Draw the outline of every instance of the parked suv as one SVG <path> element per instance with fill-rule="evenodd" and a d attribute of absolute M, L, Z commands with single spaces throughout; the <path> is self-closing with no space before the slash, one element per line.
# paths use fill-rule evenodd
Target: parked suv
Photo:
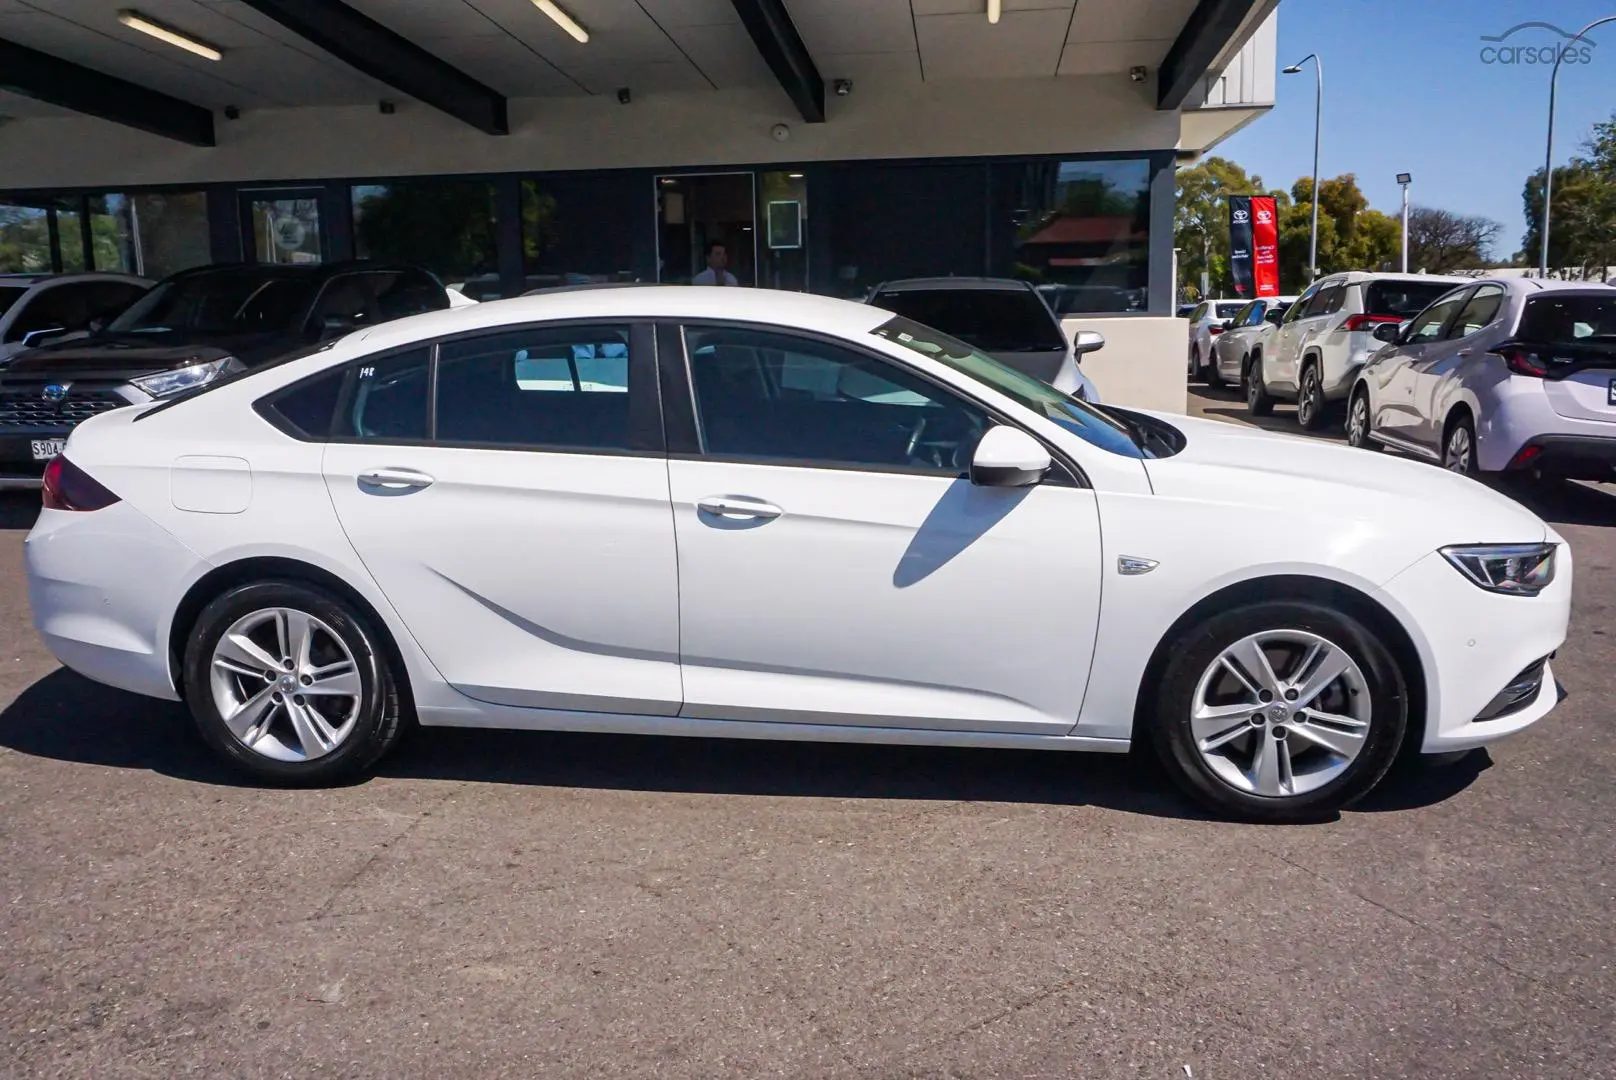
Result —
<path fill-rule="evenodd" d="M 1296 401 L 1298 422 L 1305 429 L 1318 430 L 1331 422 L 1340 403 L 1344 404 L 1359 369 L 1383 343 L 1372 336 L 1376 325 L 1401 323 L 1415 315 L 1444 292 L 1474 279 L 1456 277 L 1349 272 L 1327 276 L 1314 283 L 1292 304 L 1268 346 L 1253 355 L 1242 380 L 1249 413 L 1256 416 L 1270 415 L 1276 400 Z"/>
<path fill-rule="evenodd" d="M 1078 367 L 1082 354 L 1103 348 L 1104 338 L 1094 331 L 1079 331 L 1075 342 L 1069 339 L 1061 323 L 1039 291 L 1027 282 L 1009 279 L 949 277 L 888 281 L 876 287 L 867 302 L 953 336 L 1017 371 L 1046 382 L 1062 392 L 1092 402 L 1099 401 L 1098 392 Z"/>
<path fill-rule="evenodd" d="M 1224 324 L 1223 331 L 1213 339 L 1213 357 L 1207 373 L 1207 382 L 1213 386 L 1222 386 L 1227 383 L 1238 383 L 1252 355 L 1261 353 L 1275 334 L 1284 315 L 1297 298 L 1290 296 L 1260 298 L 1249 303 Z"/>
<path fill-rule="evenodd" d="M 59 453 L 71 429 L 87 417 L 120 406 L 168 397 L 366 325 L 450 306 L 444 287 L 429 272 L 413 267 L 354 262 L 312 266 L 213 266 L 184 271 L 159 283 L 99 331 L 81 339 L 64 341 L 21 352 L 0 374 L 0 486 L 37 486 L 46 462 Z"/>
<path fill-rule="evenodd" d="M 0 367 L 26 348 L 66 334 L 88 331 L 111 320 L 152 287 L 153 281 L 130 275 L 107 273 L 78 274 L 0 275 Z"/>
<path fill-rule="evenodd" d="M 1371 450 L 1391 445 L 1467 474 L 1515 469 L 1593 480 L 1616 480 L 1616 289 L 1602 285 L 1529 279 L 1483 280 L 1446 294 L 1415 317 L 1401 332 L 1389 325 L 1376 333 L 1391 344 L 1366 364 L 1355 381 L 1348 413 L 1348 443 Z"/>
<path fill-rule="evenodd" d="M 1212 300 L 1200 302 L 1189 314 L 1188 341 L 1188 373 L 1191 379 L 1204 381 L 1208 379 L 1213 353 L 1213 342 L 1223 331 L 1225 323 L 1236 316 L 1246 305 L 1248 301 L 1236 299 L 1232 300 Z"/>

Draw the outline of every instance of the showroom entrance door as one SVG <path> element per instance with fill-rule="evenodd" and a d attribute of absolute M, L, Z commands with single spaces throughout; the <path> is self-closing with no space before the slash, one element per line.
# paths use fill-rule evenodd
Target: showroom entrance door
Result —
<path fill-rule="evenodd" d="M 257 263 L 282 265 L 320 263 L 327 257 L 327 243 L 321 220 L 321 188 L 247 189 L 240 193 L 240 217 L 243 234 L 243 252 L 249 260 Z"/>
<path fill-rule="evenodd" d="M 691 284 L 708 267 L 707 256 L 710 244 L 723 243 L 727 259 L 727 271 L 741 287 L 757 285 L 754 177 L 751 172 L 661 175 L 655 178 L 658 221 L 658 281 L 670 284 Z"/>

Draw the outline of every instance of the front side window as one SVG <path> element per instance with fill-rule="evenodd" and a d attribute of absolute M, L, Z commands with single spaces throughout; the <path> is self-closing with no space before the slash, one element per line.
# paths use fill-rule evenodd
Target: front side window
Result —
<path fill-rule="evenodd" d="M 1449 339 L 1459 339 L 1479 332 L 1491 323 L 1497 315 L 1505 295 L 1500 287 L 1486 286 L 1477 289 L 1460 313 L 1445 336 Z"/>
<path fill-rule="evenodd" d="M 1261 324 L 1265 304 L 1261 301 L 1255 301 L 1248 305 L 1235 317 L 1234 324 L 1238 327 L 1249 327 Z"/>
<path fill-rule="evenodd" d="M 1404 344 L 1419 344 L 1438 340 L 1441 336 L 1449 318 L 1453 316 L 1465 299 L 1465 293 L 1457 293 L 1430 306 L 1412 322 L 1403 341 Z"/>
<path fill-rule="evenodd" d="M 743 328 L 690 327 L 685 336 L 703 449 L 707 454 L 803 465 L 829 464 L 882 470 L 913 469 L 959 475 L 968 468 L 970 456 L 989 422 L 985 413 L 970 403 L 881 359 L 814 339 Z"/>
<path fill-rule="evenodd" d="M 1320 285 L 1313 285 L 1303 292 L 1297 300 L 1287 310 L 1283 321 L 1290 324 L 1303 316 L 1320 289 Z"/>
<path fill-rule="evenodd" d="M 628 326 L 530 327 L 442 345 L 437 379 L 436 436 L 438 442 L 469 446 L 570 450 L 625 451 L 632 450 L 629 384 L 630 332 Z"/>

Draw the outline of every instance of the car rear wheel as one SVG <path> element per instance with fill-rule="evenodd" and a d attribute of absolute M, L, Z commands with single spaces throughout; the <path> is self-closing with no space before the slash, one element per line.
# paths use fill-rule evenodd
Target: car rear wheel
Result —
<path fill-rule="evenodd" d="M 1274 400 L 1267 391 L 1263 380 L 1262 367 L 1263 362 L 1260 355 L 1251 362 L 1246 380 L 1246 403 L 1248 411 L 1251 415 L 1260 417 L 1271 415 L 1274 407 Z"/>
<path fill-rule="evenodd" d="M 373 630 L 346 602 L 324 591 L 296 582 L 265 582 L 238 586 L 219 596 L 204 609 L 188 642 L 184 663 L 186 697 L 203 739 L 231 765 L 261 781 L 292 786 L 338 783 L 360 776 L 396 743 L 402 729 L 402 711 L 393 674 Z"/>
<path fill-rule="evenodd" d="M 1319 366 L 1316 362 L 1309 362 L 1302 368 L 1297 406 L 1298 425 L 1305 430 L 1316 431 L 1326 426 L 1328 421 L 1328 404 L 1324 396 Z"/>
<path fill-rule="evenodd" d="M 1210 387 L 1222 389 L 1227 383 L 1221 372 L 1221 361 L 1215 346 L 1206 374 L 1206 382 Z"/>
<path fill-rule="evenodd" d="M 1359 389 L 1353 395 L 1350 401 L 1346 426 L 1346 440 L 1349 446 L 1372 451 L 1381 451 L 1382 445 L 1370 437 L 1371 425 L 1369 396 L 1367 390 Z"/>
<path fill-rule="evenodd" d="M 1167 771 L 1192 797 L 1221 816 L 1272 823 L 1310 821 L 1331 816 L 1369 792 L 1394 764 L 1408 724 L 1403 674 L 1379 639 L 1357 620 L 1337 610 L 1307 601 L 1266 601 L 1221 612 L 1190 628 L 1172 644 L 1150 717 L 1150 737 Z"/>
<path fill-rule="evenodd" d="M 1474 428 L 1469 416 L 1461 415 L 1450 421 L 1444 438 L 1443 461 L 1444 468 L 1467 476 L 1475 476 L 1478 472 Z"/>

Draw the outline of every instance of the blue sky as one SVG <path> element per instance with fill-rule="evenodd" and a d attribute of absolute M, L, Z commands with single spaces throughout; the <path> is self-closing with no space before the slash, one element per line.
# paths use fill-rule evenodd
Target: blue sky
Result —
<path fill-rule="evenodd" d="M 1284 67 L 1315 51 L 1323 58 L 1325 71 L 1320 171 L 1325 178 L 1354 172 L 1372 207 L 1394 214 L 1400 209 L 1399 172 L 1412 173 L 1411 202 L 1494 219 L 1506 226 L 1494 255 L 1507 259 L 1519 249 L 1524 229 L 1521 193 L 1526 176 L 1543 165 L 1550 65 L 1483 62 L 1484 35 L 1500 36 L 1521 22 L 1547 21 L 1573 34 L 1597 18 L 1616 13 L 1614 0 L 1284 0 L 1279 7 L 1279 66 Z M 1276 108 L 1212 151 L 1235 161 L 1271 186 L 1288 189 L 1297 177 L 1311 175 L 1315 82 L 1311 63 L 1298 75 L 1279 75 Z M 1589 63 L 1561 65 L 1554 159 L 1560 165 L 1577 152 L 1593 124 L 1616 113 L 1616 22 L 1592 31 Z M 1540 50 L 1565 40 L 1547 30 L 1519 29 L 1502 44 Z"/>

